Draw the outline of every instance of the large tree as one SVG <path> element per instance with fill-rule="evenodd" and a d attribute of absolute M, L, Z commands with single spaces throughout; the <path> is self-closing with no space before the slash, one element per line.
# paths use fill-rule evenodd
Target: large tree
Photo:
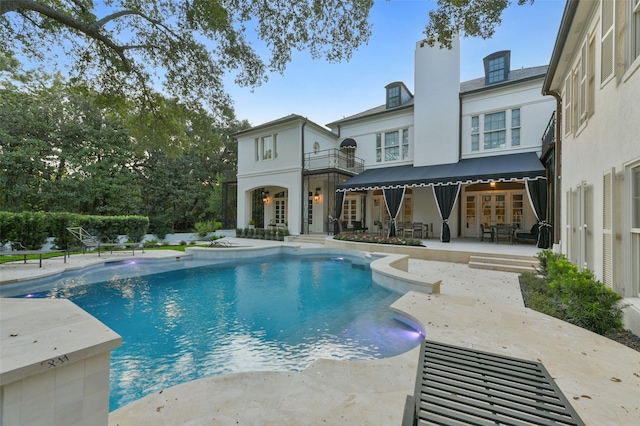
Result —
<path fill-rule="evenodd" d="M 184 102 L 203 102 L 216 113 L 226 110 L 229 104 L 221 79 L 228 72 L 235 72 L 237 84 L 257 85 L 265 80 L 267 70 L 282 72 L 296 50 L 308 50 L 313 57 L 336 61 L 350 58 L 354 49 L 368 40 L 370 33 L 368 18 L 372 0 L 199 0 L 180 1 L 160 0 L 105 0 L 101 2 L 90 0 L 0 0 L 0 49 L 12 55 L 23 54 L 37 61 L 50 62 L 73 60 L 72 77 L 92 84 L 103 93 L 127 92 L 143 98 L 161 84 L 165 93 Z M 270 50 L 270 57 L 265 60 L 258 55 L 249 39 L 253 29 Z"/>
<path fill-rule="evenodd" d="M 107 94 L 127 93 L 129 99 L 136 96 L 145 108 L 158 90 L 185 103 L 204 103 L 214 114 L 229 115 L 229 100 L 223 88 L 223 76 L 228 72 L 236 73 L 236 83 L 243 85 L 258 85 L 265 81 L 267 70 L 282 72 L 296 50 L 307 50 L 314 57 L 335 61 L 348 60 L 355 49 L 368 41 L 370 34 L 369 13 L 374 0 L 102 0 L 0 0 L 0 50 L 10 55 L 25 55 L 33 60 L 59 67 L 58 61 L 72 64 L 71 76 Z M 487 37 L 491 36 L 510 0 L 438 0 L 436 8 L 429 13 L 429 22 L 425 31 L 427 42 L 449 46 L 454 35 Z M 263 42 L 270 49 L 269 58 L 262 58 L 256 53 L 255 44 Z M 533 3 L 533 0 L 518 0 L 518 4 Z"/>
<path fill-rule="evenodd" d="M 456 35 L 463 37 L 469 36 L 487 39 L 492 37 L 496 29 L 501 23 L 502 12 L 513 2 L 510 0 L 437 0 L 437 7 L 429 12 L 429 21 L 425 30 L 426 40 L 429 45 L 439 44 L 445 47 L 451 47 L 451 40 Z M 518 0 L 517 5 L 533 4 L 535 0 Z"/>

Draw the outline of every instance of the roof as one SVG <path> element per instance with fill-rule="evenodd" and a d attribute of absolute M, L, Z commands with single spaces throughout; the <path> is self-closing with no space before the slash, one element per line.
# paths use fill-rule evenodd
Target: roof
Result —
<path fill-rule="evenodd" d="M 561 65 L 564 61 L 563 67 L 566 63 L 571 60 L 571 56 L 563 58 L 564 47 L 575 48 L 569 45 L 574 45 L 576 37 L 580 35 L 579 31 L 572 32 L 571 29 L 575 20 L 578 27 L 582 26 L 581 18 L 584 19 L 585 12 L 596 4 L 580 4 L 579 0 L 568 0 L 565 6 L 563 14 L 550 61 L 549 69 L 543 84 L 542 94 L 547 95 L 554 91 L 560 83 L 554 81 Z M 578 7 L 582 5 L 582 13 L 578 14 Z"/>
<path fill-rule="evenodd" d="M 274 120 L 252 127 L 248 129 L 242 130 L 232 135 L 232 136 L 237 138 L 239 136 L 250 133 L 263 130 L 272 127 L 296 121 L 300 121 L 312 125 L 316 127 L 327 134 L 337 138 L 335 134 L 325 127 L 318 124 L 300 115 L 296 114 L 290 114 L 290 115 Z"/>
<path fill-rule="evenodd" d="M 337 191 L 349 191 L 397 188 L 406 186 L 415 187 L 464 183 L 474 183 L 494 181 L 532 180 L 545 178 L 545 169 L 535 152 L 523 153 L 463 159 L 456 163 L 415 167 L 411 165 L 369 169 L 339 185 Z"/>
<path fill-rule="evenodd" d="M 529 67 L 510 71 L 507 80 L 499 83 L 489 84 L 485 84 L 485 77 L 483 77 L 460 83 L 460 94 L 471 93 L 484 90 L 488 90 L 513 84 L 519 83 L 538 78 L 543 78 L 547 71 L 548 66 L 543 66 Z M 358 119 L 366 118 L 382 114 L 389 113 L 408 108 L 413 108 L 414 104 L 414 97 L 404 104 L 394 108 L 386 108 L 386 104 L 381 105 L 364 111 L 327 124 L 328 127 Z"/>
<path fill-rule="evenodd" d="M 344 118 L 327 124 L 328 127 L 342 123 L 362 118 L 364 118 L 397 111 L 402 110 L 409 108 L 413 108 L 414 104 L 414 98 L 412 97 L 411 99 L 403 104 L 396 107 L 391 108 L 387 108 L 385 104 L 375 107 L 353 115 Z"/>
<path fill-rule="evenodd" d="M 460 93 L 463 94 L 492 89 L 530 80 L 544 77 L 547 71 L 548 65 L 543 66 L 530 67 L 510 71 L 507 80 L 499 82 L 500 83 L 487 84 L 484 75 L 483 77 L 460 83 Z"/>

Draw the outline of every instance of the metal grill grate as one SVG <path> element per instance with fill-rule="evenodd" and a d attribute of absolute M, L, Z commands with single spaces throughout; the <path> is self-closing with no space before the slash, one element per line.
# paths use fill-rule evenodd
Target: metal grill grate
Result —
<path fill-rule="evenodd" d="M 421 346 L 415 396 L 415 415 L 413 424 L 460 425 L 585 425 L 541 363 L 523 360 L 425 340 Z"/>

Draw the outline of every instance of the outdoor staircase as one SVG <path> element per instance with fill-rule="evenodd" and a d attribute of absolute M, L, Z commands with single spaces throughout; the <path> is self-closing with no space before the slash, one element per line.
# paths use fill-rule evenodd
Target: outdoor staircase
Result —
<path fill-rule="evenodd" d="M 324 245 L 325 238 L 328 237 L 324 234 L 301 234 L 303 235 L 289 236 L 285 237 L 285 242 L 302 243 L 308 243 L 319 244 Z"/>
<path fill-rule="evenodd" d="M 471 268 L 492 270 L 518 273 L 527 272 L 535 272 L 539 265 L 538 259 L 532 256 L 482 253 L 482 254 L 470 255 L 469 267 Z"/>

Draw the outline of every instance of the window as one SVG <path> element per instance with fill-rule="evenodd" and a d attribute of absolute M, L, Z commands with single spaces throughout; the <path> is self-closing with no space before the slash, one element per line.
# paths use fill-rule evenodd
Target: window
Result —
<path fill-rule="evenodd" d="M 587 45 L 585 42 L 581 49 L 581 61 L 578 67 L 578 85 L 579 89 L 578 98 L 578 128 L 586 123 L 587 115 L 587 73 L 588 62 L 587 53 Z"/>
<path fill-rule="evenodd" d="M 270 159 L 272 158 L 273 150 L 273 136 L 263 137 L 263 145 L 262 158 L 265 159 Z"/>
<path fill-rule="evenodd" d="M 484 58 L 485 76 L 485 83 L 487 85 L 504 81 L 508 79 L 510 64 L 510 51 L 501 51 L 492 54 Z"/>
<path fill-rule="evenodd" d="M 511 146 L 520 146 L 520 109 L 513 109 L 511 112 Z"/>
<path fill-rule="evenodd" d="M 640 0 L 634 0 L 632 6 L 633 8 L 631 16 L 631 26 L 630 30 L 631 40 L 630 46 L 631 46 L 631 63 L 640 56 Z"/>
<path fill-rule="evenodd" d="M 395 107 L 400 105 L 400 99 L 401 101 L 400 94 L 400 87 L 398 86 L 392 86 L 387 89 L 387 108 L 390 108 Z"/>
<path fill-rule="evenodd" d="M 603 83 L 612 76 L 614 75 L 615 53 L 614 37 L 615 37 L 615 0 L 603 0 L 601 4 L 601 83 Z"/>
<path fill-rule="evenodd" d="M 402 132 L 403 136 L 402 143 L 402 159 L 407 159 L 409 156 L 409 134 L 408 129 L 403 129 Z"/>
<path fill-rule="evenodd" d="M 385 133 L 385 161 L 393 161 L 399 159 L 399 135 L 397 131 L 395 132 Z"/>
<path fill-rule="evenodd" d="M 256 161 L 265 160 L 275 158 L 277 158 L 277 134 L 273 134 L 265 137 L 255 139 L 255 155 Z"/>
<path fill-rule="evenodd" d="M 589 116 L 593 115 L 595 108 L 595 38 L 596 37 L 592 36 L 589 41 L 588 52 L 588 66 L 587 73 L 588 71 L 587 82 L 587 107 Z"/>
<path fill-rule="evenodd" d="M 314 142 L 313 146 L 313 150 L 314 154 L 317 154 L 319 152 L 320 148 L 320 146 L 318 142 Z"/>
<path fill-rule="evenodd" d="M 505 111 L 496 113 L 484 115 L 484 149 L 493 149 L 505 147 L 506 134 Z"/>
<path fill-rule="evenodd" d="M 632 228 L 640 229 L 640 165 L 631 170 L 632 178 Z"/>
<path fill-rule="evenodd" d="M 493 83 L 498 82 L 504 80 L 505 57 L 500 57 L 489 61 L 489 72 L 487 76 L 488 83 Z"/>
<path fill-rule="evenodd" d="M 471 119 L 471 150 L 474 151 L 479 151 L 479 116 L 473 116 Z"/>
<path fill-rule="evenodd" d="M 385 162 L 394 161 L 402 159 L 407 159 L 409 156 L 409 133 L 408 129 L 402 129 L 402 145 L 400 142 L 400 131 L 395 131 L 384 133 L 380 133 L 376 134 L 376 162 Z"/>
<path fill-rule="evenodd" d="M 572 104 L 572 74 L 569 74 L 565 80 L 565 86 L 563 99 L 564 109 L 563 119 L 564 133 L 565 135 L 569 135 L 572 131 L 572 122 L 571 118 Z"/>

